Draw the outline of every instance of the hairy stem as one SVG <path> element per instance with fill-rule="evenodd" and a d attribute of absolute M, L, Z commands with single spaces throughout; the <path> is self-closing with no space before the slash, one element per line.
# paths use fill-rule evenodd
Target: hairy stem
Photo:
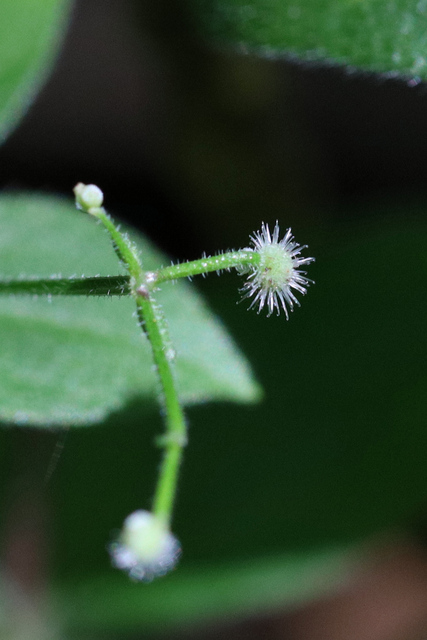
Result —
<path fill-rule="evenodd" d="M 173 370 L 172 361 L 174 357 L 174 351 L 170 342 L 167 326 L 161 307 L 157 304 L 149 287 L 147 273 L 143 271 L 135 245 L 125 236 L 121 234 L 103 208 L 92 208 L 88 212 L 98 218 L 109 232 L 117 255 L 128 271 L 130 278 L 130 293 L 135 298 L 139 321 L 150 342 L 154 362 L 161 385 L 161 401 L 165 411 L 166 432 L 163 438 L 163 445 L 165 450 L 153 503 L 153 513 L 169 528 L 171 518 L 183 448 L 186 443 L 186 425 L 183 411 L 180 403 Z"/>
<path fill-rule="evenodd" d="M 186 262 L 161 268 L 155 271 L 146 273 L 147 282 L 156 285 L 166 281 L 174 280 L 178 278 L 190 277 L 216 271 L 229 270 L 232 268 L 241 269 L 259 264 L 259 254 L 249 249 L 242 249 L 244 250 L 233 251 L 213 256 L 204 257 L 198 260 Z"/>
<path fill-rule="evenodd" d="M 30 295 L 41 296 L 73 295 L 90 296 L 124 296 L 132 294 L 131 282 L 134 292 L 139 284 L 145 283 L 149 290 L 155 289 L 158 284 L 180 278 L 191 277 L 214 271 L 227 270 L 233 268 L 242 269 L 246 266 L 255 266 L 259 261 L 258 253 L 246 250 L 235 251 L 161 268 L 157 270 L 144 272 L 137 257 L 123 259 L 124 249 L 128 254 L 133 250 L 126 241 L 120 242 L 123 238 L 114 226 L 110 218 L 104 213 L 105 217 L 98 216 L 104 224 L 108 222 L 108 229 L 116 250 L 131 275 L 119 276 L 109 276 L 75 277 L 63 278 L 59 276 L 53 276 L 46 278 L 14 279 L 10 278 L 0 279 L 0 294 Z"/>
<path fill-rule="evenodd" d="M 136 246 L 129 238 L 126 234 L 122 234 L 111 218 L 102 207 L 89 209 L 89 213 L 98 219 L 107 230 L 111 238 L 116 254 L 127 270 L 131 279 L 132 294 L 142 281 L 143 271 Z"/>
<path fill-rule="evenodd" d="M 98 276 L 93 277 L 70 278 L 52 277 L 48 278 L 14 279 L 6 279 L 0 280 L 0 294 L 11 294 L 20 295 L 24 294 L 38 296 L 46 295 L 49 296 L 66 295 L 89 296 L 124 296 L 130 294 L 129 276 L 110 276 L 106 277 Z"/>
<path fill-rule="evenodd" d="M 187 430 L 184 414 L 180 404 L 172 366 L 174 352 L 169 339 L 166 322 L 162 310 L 145 287 L 141 287 L 136 298 L 138 315 L 141 323 L 150 341 L 157 372 L 161 383 L 162 393 L 161 401 L 164 407 L 166 419 L 166 432 L 161 441 L 165 449 L 153 502 L 153 513 L 169 526 L 175 494 L 183 448 L 187 440 Z"/>

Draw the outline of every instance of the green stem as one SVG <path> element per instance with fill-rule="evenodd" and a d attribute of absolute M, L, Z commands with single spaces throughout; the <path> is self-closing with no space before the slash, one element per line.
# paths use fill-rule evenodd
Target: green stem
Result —
<path fill-rule="evenodd" d="M 131 278 L 131 283 L 132 293 L 143 281 L 143 273 L 136 246 L 129 238 L 127 234 L 122 234 L 116 226 L 111 218 L 106 212 L 103 207 L 89 209 L 89 213 L 100 220 L 109 233 L 113 244 L 113 247 L 119 259 L 123 264 L 127 270 Z"/>
<path fill-rule="evenodd" d="M 153 357 L 161 384 L 162 392 L 161 400 L 165 410 L 166 422 L 166 432 L 162 439 L 162 444 L 165 449 L 153 502 L 153 513 L 163 521 L 165 526 L 169 527 L 176 490 L 178 475 L 183 449 L 187 440 L 187 430 L 184 414 L 180 404 L 171 362 L 174 357 L 174 352 L 169 340 L 166 322 L 161 309 L 145 287 L 141 287 L 136 298 L 138 316 L 150 341 Z"/>
<path fill-rule="evenodd" d="M 37 296 L 46 295 L 50 296 L 63 295 L 104 296 L 124 296 L 130 294 L 129 276 L 110 276 L 106 277 L 98 276 L 93 277 L 70 278 L 52 277 L 45 279 L 41 278 L 21 279 L 14 280 L 9 279 L 0 280 L 0 294 L 12 294 L 19 295 L 24 294 Z"/>
<path fill-rule="evenodd" d="M 255 265 L 260 261 L 257 253 L 244 250 L 222 254 L 161 268 L 155 271 L 143 272 L 138 259 L 131 260 L 127 256 L 126 261 L 122 259 L 124 248 L 127 252 L 132 251 L 127 243 L 123 245 L 120 241 L 123 237 L 114 226 L 109 217 L 105 215 L 101 222 L 108 222 L 108 228 L 116 250 L 120 255 L 121 260 L 132 274 L 132 281 L 135 287 L 144 281 L 149 289 L 155 288 L 158 284 L 180 278 L 191 277 L 210 272 L 233 268 L 243 268 L 250 265 Z M 73 277 L 67 278 L 53 276 L 48 278 L 15 279 L 9 278 L 0 280 L 0 294 L 22 294 L 42 296 L 72 295 L 97 296 L 125 296 L 131 294 L 131 276 L 98 276 L 77 278 Z"/>
<path fill-rule="evenodd" d="M 149 286 L 152 282 L 154 286 L 163 282 L 185 277 L 192 277 L 198 275 L 216 271 L 229 270 L 232 268 L 241 269 L 259 264 L 260 257 L 258 253 L 248 249 L 229 252 L 213 256 L 204 257 L 198 260 L 186 262 L 161 268 L 152 272 L 147 272 L 146 277 L 146 281 Z"/>
<path fill-rule="evenodd" d="M 169 528 L 176 491 L 178 475 L 183 449 L 186 443 L 186 425 L 183 411 L 180 403 L 172 366 L 174 351 L 170 342 L 166 323 L 161 308 L 156 302 L 149 288 L 150 273 L 144 272 L 135 247 L 128 237 L 121 234 L 102 207 L 87 211 L 100 220 L 109 232 L 117 255 L 127 269 L 130 277 L 130 291 L 136 302 L 139 321 L 149 340 L 152 350 L 153 358 L 160 381 L 162 393 L 162 401 L 165 411 L 166 432 L 163 438 L 164 453 L 153 503 L 153 513 Z"/>

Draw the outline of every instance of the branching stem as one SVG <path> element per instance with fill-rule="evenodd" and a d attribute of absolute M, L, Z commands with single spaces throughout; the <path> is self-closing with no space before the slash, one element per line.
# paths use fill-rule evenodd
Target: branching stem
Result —
<path fill-rule="evenodd" d="M 173 368 L 174 351 L 170 342 L 167 325 L 160 306 L 156 302 L 148 284 L 147 273 L 143 271 L 136 247 L 127 236 L 122 235 L 102 207 L 87 211 L 100 220 L 110 235 L 117 255 L 128 271 L 130 278 L 130 293 L 136 300 L 138 318 L 142 328 L 145 332 L 151 345 L 154 363 L 159 377 L 161 388 L 161 400 L 165 410 L 166 433 L 163 438 L 164 454 L 161 466 L 153 503 L 153 514 L 164 524 L 165 528 L 169 528 L 176 491 L 179 469 L 182 456 L 182 451 L 187 439 L 185 418 L 179 399 Z"/>
<path fill-rule="evenodd" d="M 0 279 L 0 294 L 7 294 L 43 296 L 73 295 L 90 296 L 128 296 L 135 292 L 139 285 L 144 284 L 150 292 L 155 290 L 159 284 L 181 278 L 189 278 L 215 271 L 228 270 L 232 268 L 242 269 L 246 267 L 255 266 L 259 263 L 259 254 L 249 250 L 241 250 L 221 254 L 160 268 L 153 271 L 143 271 L 138 260 L 126 261 L 120 258 L 132 275 L 78 277 L 63 278 L 59 276 L 54 276 L 47 278 L 14 279 L 10 278 Z M 137 251 L 125 242 L 119 247 L 117 243 L 117 230 L 114 226 L 113 244 L 116 252 L 123 256 L 123 250 L 130 251 Z M 106 213 L 101 222 L 108 221 L 109 227 L 112 223 Z"/>

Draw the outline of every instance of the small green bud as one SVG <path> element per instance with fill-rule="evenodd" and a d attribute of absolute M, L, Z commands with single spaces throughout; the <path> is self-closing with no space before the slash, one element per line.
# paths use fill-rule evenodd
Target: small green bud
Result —
<path fill-rule="evenodd" d="M 100 188 L 93 184 L 86 185 L 82 183 L 78 183 L 73 190 L 75 195 L 77 207 L 89 213 L 91 209 L 97 209 L 101 207 L 103 203 L 103 193 Z"/>

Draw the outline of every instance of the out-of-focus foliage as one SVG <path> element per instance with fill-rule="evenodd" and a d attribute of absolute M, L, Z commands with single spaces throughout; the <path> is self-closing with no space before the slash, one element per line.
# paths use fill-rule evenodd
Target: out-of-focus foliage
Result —
<path fill-rule="evenodd" d="M 390 72 L 427 78 L 427 0 L 250 0 L 189 0 L 194 11 L 198 16 L 205 32 L 208 36 L 219 42 L 237 45 L 245 49 L 255 50 L 265 55 L 292 54 L 309 61 L 326 61 L 383 73 Z"/>
<path fill-rule="evenodd" d="M 50 69 L 59 46 L 69 11 L 69 3 L 65 0 L 2 0 L 0 8 L 0 142 L 7 135 L 25 111 L 40 88 Z"/>

